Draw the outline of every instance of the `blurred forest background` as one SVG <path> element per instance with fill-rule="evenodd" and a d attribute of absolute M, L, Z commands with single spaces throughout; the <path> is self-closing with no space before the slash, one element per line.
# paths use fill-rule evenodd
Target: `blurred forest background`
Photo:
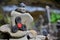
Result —
<path fill-rule="evenodd" d="M 17 5 L 22 2 L 26 4 L 26 5 L 39 6 L 40 6 L 44 7 L 46 4 L 50 4 L 51 6 L 55 6 L 59 8 L 60 8 L 60 0 L 0 0 L 0 6 L 3 5 L 15 5 L 13 4 Z"/>
<path fill-rule="evenodd" d="M 54 9 L 55 8 L 56 9 L 60 9 L 60 0 L 0 0 L 0 26 L 7 23 L 7 19 L 5 19 L 5 15 L 6 16 L 3 11 L 2 6 L 13 5 L 15 5 L 20 6 L 18 5 L 22 2 L 26 4 L 27 5 L 34 6 L 38 6 L 46 8 L 44 7 L 49 4 L 50 7 Z M 37 20 L 40 14 L 43 15 L 44 15 L 45 12 L 41 11 L 40 12 L 38 11 L 34 12 L 31 13 L 32 12 L 30 12 L 34 19 L 35 19 L 35 22 Z M 10 16 L 10 14 L 7 15 Z M 2 37 L 1 35 L 0 38 Z"/>
<path fill-rule="evenodd" d="M 1 7 L 3 6 L 10 5 L 15 5 L 20 6 L 18 5 L 22 2 L 26 4 L 27 5 L 36 6 L 45 7 L 48 3 L 51 8 L 55 8 L 60 9 L 60 0 L 0 0 L 0 24 L 3 24 L 2 20 L 3 22 L 4 20 L 3 21 L 4 17 L 4 13 Z M 40 15 L 38 14 L 43 14 L 45 12 L 32 12 L 32 14 L 31 14 L 34 18 L 35 19 Z M 4 23 L 6 23 L 5 21 Z M 35 13 L 35 14 L 34 15 L 34 13 Z M 36 17 L 35 18 L 35 16 L 36 16 Z"/>

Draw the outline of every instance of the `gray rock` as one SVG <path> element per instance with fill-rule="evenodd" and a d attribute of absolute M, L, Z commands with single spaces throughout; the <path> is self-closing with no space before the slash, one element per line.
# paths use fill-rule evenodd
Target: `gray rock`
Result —
<path fill-rule="evenodd" d="M 12 11 L 11 14 L 11 22 L 13 27 L 15 24 L 15 18 L 19 16 L 22 20 L 23 21 L 21 21 L 23 25 L 24 23 L 27 27 L 27 29 L 28 29 L 32 27 L 31 23 L 33 22 L 33 17 L 28 13 L 21 13 L 14 11 Z"/>
<path fill-rule="evenodd" d="M 9 24 L 7 24 L 0 27 L 0 29 L 1 32 L 7 32 L 13 37 L 20 37 L 26 35 L 27 33 L 26 31 L 22 31 L 18 30 L 16 33 L 12 33 L 10 28 Z"/>

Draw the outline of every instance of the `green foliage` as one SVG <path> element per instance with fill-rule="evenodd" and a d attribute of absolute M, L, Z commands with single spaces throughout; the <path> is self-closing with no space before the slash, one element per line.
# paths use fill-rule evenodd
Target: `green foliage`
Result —
<path fill-rule="evenodd" d="M 49 20 L 53 23 L 58 21 L 56 20 L 60 20 L 60 13 L 51 12 L 51 20 Z"/>
<path fill-rule="evenodd" d="M 1 13 L 0 15 L 0 20 L 2 20 L 3 19 L 3 15 Z"/>
<path fill-rule="evenodd" d="M 0 12 L 0 26 L 1 26 L 3 21 L 1 20 L 3 20 L 3 16 Z"/>
<path fill-rule="evenodd" d="M 55 13 L 52 12 L 51 15 L 51 20 L 49 21 L 53 22 L 51 23 L 56 22 L 57 18 Z"/>
<path fill-rule="evenodd" d="M 4 22 L 7 24 L 10 23 L 10 16 L 6 15 L 4 18 Z"/>

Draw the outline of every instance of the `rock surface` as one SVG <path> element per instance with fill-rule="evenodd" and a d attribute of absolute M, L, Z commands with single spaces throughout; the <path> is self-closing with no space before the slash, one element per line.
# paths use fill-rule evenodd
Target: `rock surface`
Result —
<path fill-rule="evenodd" d="M 15 19 L 16 17 L 20 17 L 22 20 L 21 19 L 22 24 L 25 24 L 27 28 L 28 29 L 32 27 L 33 17 L 28 13 L 22 13 L 14 11 L 12 11 L 11 14 L 11 20 L 13 27 L 15 24 Z"/>
<path fill-rule="evenodd" d="M 26 36 L 23 37 L 21 38 L 18 38 L 18 39 L 9 39 L 9 40 L 29 40 L 27 39 L 27 35 L 26 34 L 27 34 L 27 31 L 24 31 L 24 32 L 23 31 L 18 31 L 19 32 L 13 33 L 11 32 L 11 29 L 10 29 L 9 24 L 7 24 L 0 27 L 0 31 L 2 31 L 2 32 L 8 32 L 12 37 L 21 37 L 21 36 L 26 35 Z M 44 40 L 45 39 L 45 36 L 42 35 L 37 35 L 37 33 L 33 30 L 28 31 L 31 32 L 29 33 L 30 36 L 34 38 L 30 39 L 30 40 Z M 31 34 L 30 34 L 31 33 Z M 31 36 L 32 35 L 32 36 Z M 34 36 L 34 37 L 33 36 Z"/>
<path fill-rule="evenodd" d="M 4 33 L 7 32 L 8 33 L 13 37 L 20 37 L 26 35 L 27 32 L 26 31 L 22 31 L 18 30 L 16 33 L 12 33 L 10 28 L 9 24 L 5 24 L 7 25 L 4 25 L 0 27 L 0 31 Z"/>

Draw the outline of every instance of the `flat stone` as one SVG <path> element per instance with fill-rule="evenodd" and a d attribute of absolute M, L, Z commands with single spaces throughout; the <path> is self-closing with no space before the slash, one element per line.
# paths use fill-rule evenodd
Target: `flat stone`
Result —
<path fill-rule="evenodd" d="M 10 28 L 9 24 L 5 24 L 7 25 L 4 25 L 0 27 L 0 31 L 4 33 L 7 32 L 8 33 L 13 37 L 20 37 L 26 35 L 28 33 L 26 31 L 22 31 L 18 30 L 16 33 L 12 33 Z"/>

